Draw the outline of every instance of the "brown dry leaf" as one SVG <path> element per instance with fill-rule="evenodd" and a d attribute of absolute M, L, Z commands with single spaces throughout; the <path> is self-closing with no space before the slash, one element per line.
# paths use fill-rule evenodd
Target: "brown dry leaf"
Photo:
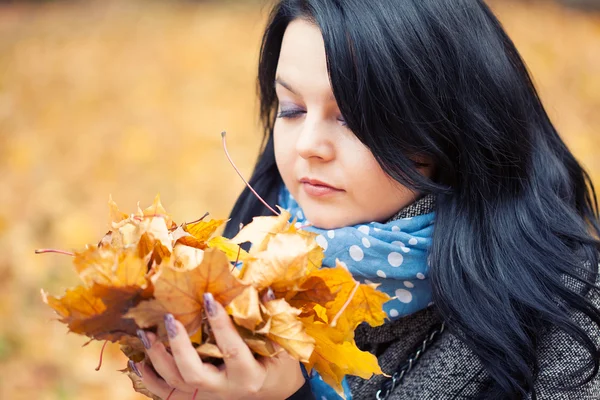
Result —
<path fill-rule="evenodd" d="M 138 337 L 124 336 L 119 341 L 121 351 L 130 359 L 137 363 L 145 359 L 145 349 L 142 343 Z"/>
<path fill-rule="evenodd" d="M 244 289 L 242 293 L 233 299 L 226 308 L 228 312 L 233 318 L 236 324 L 254 332 L 259 325 L 263 322 L 258 292 L 256 288 L 252 286 L 249 286 Z"/>
<path fill-rule="evenodd" d="M 303 309 L 303 311 L 307 311 L 317 305 L 326 304 L 334 300 L 336 296 L 332 294 L 331 290 L 324 280 L 320 276 L 310 275 L 301 285 L 300 289 L 296 291 L 283 292 L 281 296 L 276 297 L 285 297 L 292 306 Z"/>
<path fill-rule="evenodd" d="M 130 310 L 127 316 L 134 318 L 141 327 L 147 327 L 157 324 L 160 332 L 161 322 L 165 312 L 170 312 L 185 326 L 188 333 L 193 334 L 202 326 L 203 295 L 207 292 L 212 293 L 215 299 L 225 306 L 243 291 L 246 286 L 236 279 L 230 271 L 232 267 L 224 254 L 218 250 L 206 249 L 202 262 L 198 267 L 187 270 L 179 270 L 165 265 L 153 278 L 155 300 L 150 304 L 141 304 L 134 309 Z"/>
<path fill-rule="evenodd" d="M 91 338 L 98 340 L 109 340 L 114 342 L 120 339 L 125 335 L 135 335 L 137 327 L 132 319 L 124 318 L 122 316 L 132 304 L 132 299 L 140 294 L 142 290 L 138 287 L 128 287 L 122 288 L 108 287 L 101 285 L 95 285 L 91 288 L 78 287 L 66 291 L 65 295 L 59 298 L 48 295 L 42 291 L 42 300 L 55 310 L 61 317 L 60 321 L 68 325 L 70 331 L 75 333 L 84 334 Z M 105 297 L 100 299 L 99 295 Z"/>
<path fill-rule="evenodd" d="M 147 301 L 142 302 L 135 307 L 130 309 L 124 316 L 124 318 L 129 318 L 133 319 L 138 327 L 144 329 L 153 327 L 157 327 L 157 334 L 160 339 L 163 339 L 167 337 L 166 330 L 164 324 L 164 316 L 168 311 L 166 307 L 159 301 L 155 299 L 152 299 Z"/>
<path fill-rule="evenodd" d="M 303 323 L 297 318 L 301 311 L 292 307 L 283 299 L 277 299 L 265 303 L 264 305 L 271 317 L 271 326 L 268 334 L 268 338 L 279 344 L 283 348 L 291 355 L 300 361 L 307 362 L 314 348 L 315 340 L 305 332 Z"/>
<path fill-rule="evenodd" d="M 149 391 L 144 385 L 141 379 L 133 372 L 128 368 L 124 371 L 132 382 L 133 389 L 137 392 L 146 396 L 154 400 L 163 400 L 163 399 Z"/>

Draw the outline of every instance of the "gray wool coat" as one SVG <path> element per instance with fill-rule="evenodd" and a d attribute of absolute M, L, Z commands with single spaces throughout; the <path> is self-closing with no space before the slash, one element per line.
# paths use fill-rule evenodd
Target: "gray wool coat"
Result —
<path fill-rule="evenodd" d="M 479 358 L 446 326 L 444 332 L 436 334 L 436 338 L 419 356 L 405 376 L 402 382 L 390 393 L 389 400 L 411 399 L 418 400 L 480 399 L 483 387 L 490 379 Z M 565 377 L 590 360 L 589 353 L 582 348 L 580 344 L 561 331 L 555 328 L 547 331 L 541 338 L 539 350 L 540 372 L 535 384 L 538 399 L 565 400 L 600 400 L 600 373 L 593 381 L 578 389 L 565 392 L 555 387 L 565 383 Z M 355 339 L 359 348 L 379 354 L 378 360 L 383 371 L 390 375 L 410 356 L 442 321 L 434 304 L 420 311 L 379 327 L 359 326 L 355 334 Z M 385 377 L 375 376 L 368 380 L 349 375 L 348 379 L 354 400 L 375 399 Z M 401 211 L 394 219 L 417 215 L 432 210 L 434 199 L 428 196 Z M 584 313 L 573 314 L 573 319 L 594 338 L 596 346 L 600 346 L 600 329 Z M 600 308 L 600 296 L 597 291 L 588 293 L 588 297 L 596 306 Z M 530 394 L 526 400 L 532 399 Z"/>

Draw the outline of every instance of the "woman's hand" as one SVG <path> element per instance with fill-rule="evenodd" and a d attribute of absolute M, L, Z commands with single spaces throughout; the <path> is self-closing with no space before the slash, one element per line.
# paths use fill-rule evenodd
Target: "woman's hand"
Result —
<path fill-rule="evenodd" d="M 192 344 L 183 325 L 170 314 L 165 314 L 165 322 L 168 333 L 172 356 L 154 334 L 142 331 L 137 332 L 147 349 L 146 353 L 159 376 L 143 361 L 137 364 L 130 364 L 136 367 L 146 388 L 163 399 L 178 400 L 225 399 L 229 400 L 246 399 L 264 399 L 283 400 L 295 393 L 303 385 L 305 380 L 300 367 L 300 363 L 283 351 L 276 357 L 256 359 L 235 329 L 230 318 L 222 306 L 214 300 L 212 294 L 208 293 L 204 296 L 205 309 L 218 346 L 224 357 L 224 365 L 218 368 L 211 364 L 203 363 Z"/>

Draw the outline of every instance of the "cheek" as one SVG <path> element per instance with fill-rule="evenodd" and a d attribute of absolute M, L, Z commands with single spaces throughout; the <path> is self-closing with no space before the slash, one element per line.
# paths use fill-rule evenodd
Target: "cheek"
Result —
<path fill-rule="evenodd" d="M 389 177 L 383 170 L 369 151 L 355 152 L 356 156 L 351 164 L 353 178 L 351 182 L 352 197 L 358 211 L 361 215 L 361 220 L 366 221 L 383 221 L 392 216 L 402 208 L 414 201 L 415 197 L 415 193 L 406 187 Z"/>
<path fill-rule="evenodd" d="M 274 151 L 276 164 L 281 176 L 286 184 L 287 186 L 289 177 L 293 174 L 293 165 L 294 161 L 293 148 L 290 143 L 283 138 L 277 127 L 277 122 L 273 131 L 274 143 Z"/>

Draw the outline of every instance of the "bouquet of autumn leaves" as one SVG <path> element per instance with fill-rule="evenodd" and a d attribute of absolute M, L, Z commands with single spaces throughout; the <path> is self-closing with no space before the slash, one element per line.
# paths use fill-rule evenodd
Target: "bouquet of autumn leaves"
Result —
<path fill-rule="evenodd" d="M 343 396 L 341 382 L 345 374 L 353 374 L 367 379 L 382 372 L 374 355 L 358 349 L 354 341 L 354 330 L 362 321 L 374 326 L 382 325 L 386 315 L 381 307 L 390 297 L 376 289 L 376 285 L 358 283 L 345 268 L 338 264 L 335 268 L 322 267 L 323 251 L 316 241 L 316 234 L 296 228 L 287 211 L 282 210 L 278 216 L 256 218 L 231 239 L 215 235 L 216 230 L 227 221 L 201 219 L 191 223 L 176 224 L 166 212 L 157 196 L 152 206 L 129 215 L 120 211 L 110 198 L 110 230 L 97 245 L 88 245 L 83 251 L 72 253 L 74 266 L 82 282 L 80 286 L 70 289 L 61 297 L 50 296 L 42 290 L 43 300 L 54 309 L 71 332 L 85 335 L 94 340 L 119 343 L 122 351 L 131 360 L 138 362 L 145 358 L 144 348 L 135 331 L 139 328 L 155 331 L 160 341 L 169 346 L 163 319 L 164 313 L 171 313 L 184 325 L 198 354 L 204 362 L 220 363 L 223 356 L 220 352 L 205 316 L 203 294 L 208 291 L 226 308 L 242 338 L 256 356 L 272 357 L 283 349 L 304 364 L 308 371 L 315 369 L 327 383 Z M 134 389 L 153 398 L 133 372 L 125 369 L 134 384 Z M 248 253 L 239 244 L 252 243 Z"/>

